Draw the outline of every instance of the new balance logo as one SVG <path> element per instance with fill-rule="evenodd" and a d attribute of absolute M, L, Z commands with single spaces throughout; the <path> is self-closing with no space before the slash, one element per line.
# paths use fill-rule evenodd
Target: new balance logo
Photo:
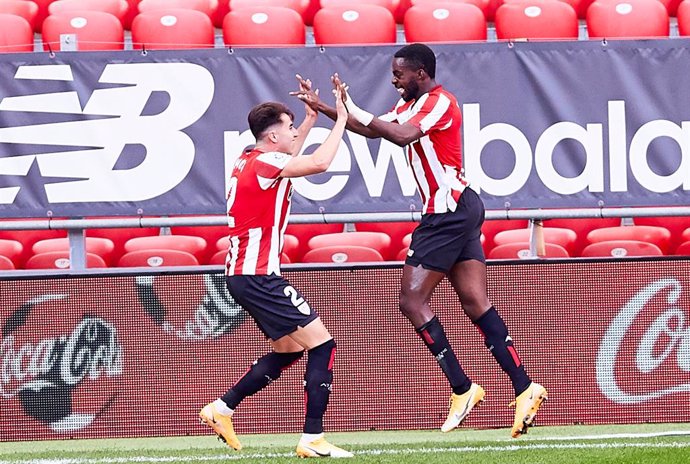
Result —
<path fill-rule="evenodd" d="M 14 76 L 16 80 L 25 80 L 24 88 L 34 89 L 33 94 L 5 97 L 0 102 L 0 118 L 3 122 L 0 132 L 0 144 L 26 145 L 20 155 L 0 155 L 0 176 L 26 176 L 35 162 L 42 176 L 53 178 L 43 186 L 49 203 L 136 201 L 147 200 L 168 192 L 183 181 L 193 166 L 195 147 L 192 139 L 182 131 L 199 120 L 208 110 L 214 95 L 214 82 L 209 70 L 193 63 L 135 63 L 131 64 L 108 64 L 97 82 L 111 87 L 93 91 L 83 109 L 76 91 L 40 94 L 42 87 L 58 81 L 74 81 L 70 65 L 44 65 L 20 66 Z M 127 147 L 143 147 L 143 159 L 134 167 L 118 168 L 116 163 Z M 168 95 L 169 103 L 160 113 L 145 115 L 145 108 L 154 93 Z M 0 187 L 0 204 L 12 204 L 24 185 Z M 56 122 L 45 123 L 46 113 L 55 115 Z"/>

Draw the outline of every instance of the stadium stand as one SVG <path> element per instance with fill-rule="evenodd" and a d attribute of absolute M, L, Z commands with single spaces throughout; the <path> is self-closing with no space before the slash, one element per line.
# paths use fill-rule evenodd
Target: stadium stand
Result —
<path fill-rule="evenodd" d="M 69 50 L 124 50 L 124 31 L 121 20 L 109 13 L 100 11 L 80 10 L 71 10 L 67 9 L 50 14 L 45 20 L 42 27 L 43 46 L 46 51 Z M 75 35 L 76 43 L 67 44 L 62 38 L 65 34 Z"/>
<path fill-rule="evenodd" d="M 225 239 L 227 244 L 227 238 L 229 230 L 227 225 L 215 225 L 213 226 L 174 226 L 170 228 L 170 234 L 174 236 L 192 236 L 199 237 L 205 240 L 206 244 L 206 248 L 203 256 L 199 259 L 200 263 L 205 263 L 220 249 L 215 246 L 217 242 L 222 239 Z M 227 246 L 225 246 L 225 250 L 227 251 Z"/>
<path fill-rule="evenodd" d="M 491 0 L 410 0 L 411 5 L 410 7 L 419 5 L 420 6 L 432 5 L 441 4 L 470 4 L 478 7 L 482 12 L 487 22 L 489 21 L 489 16 L 493 21 L 493 11 L 491 11 Z"/>
<path fill-rule="evenodd" d="M 32 0 L 38 6 L 38 10 L 35 21 L 36 21 L 35 25 L 34 32 L 40 33 L 42 29 L 43 22 L 49 13 L 48 9 L 50 4 L 57 0 Z"/>
<path fill-rule="evenodd" d="M 547 0 L 514 0 L 503 4 L 496 10 L 495 17 L 496 34 L 499 40 L 514 39 L 577 39 L 579 35 L 578 20 L 575 9 L 567 3 L 559 1 Z"/>
<path fill-rule="evenodd" d="M 34 50 L 34 35 L 30 24 L 23 17 L 12 14 L 0 13 L 0 53 L 31 52 Z"/>
<path fill-rule="evenodd" d="M 685 229 L 681 235 L 683 241 L 690 241 L 690 228 L 686 229 L 686 231 Z"/>
<path fill-rule="evenodd" d="M 69 269 L 71 265 L 69 251 L 48 251 L 50 252 L 39 253 L 35 254 L 28 259 L 24 266 L 24 269 L 60 269 L 62 270 Z M 107 266 L 106 262 L 99 256 L 93 253 L 86 252 L 86 268 L 106 268 Z"/>
<path fill-rule="evenodd" d="M 664 227 L 640 225 L 631 225 L 629 226 L 606 227 L 592 230 L 587 235 L 587 239 L 591 244 L 604 241 L 621 240 L 629 240 L 653 244 L 660 249 L 663 254 L 667 254 L 671 236 L 670 231 Z"/>
<path fill-rule="evenodd" d="M 341 223 L 336 223 L 324 224 L 320 223 L 318 224 L 288 224 L 285 233 L 297 237 L 299 242 L 299 246 L 296 252 L 294 262 L 298 262 L 305 253 L 309 250 L 308 243 L 311 238 L 317 235 L 344 232 L 344 225 Z"/>
<path fill-rule="evenodd" d="M 137 227 L 133 227 L 129 228 L 89 228 L 84 231 L 86 237 L 95 237 L 108 239 L 112 241 L 114 245 L 112 262 L 116 264 L 119 259 L 125 252 L 124 245 L 128 240 L 136 237 L 157 236 L 160 234 L 160 228 L 156 227 L 149 227 L 145 228 Z"/>
<path fill-rule="evenodd" d="M 388 255 L 384 255 L 385 260 L 395 260 L 399 253 L 404 247 L 405 251 L 409 245 L 411 237 L 411 233 L 418 224 L 417 222 L 363 222 L 355 224 L 355 230 L 359 232 L 374 232 L 385 233 L 390 237 L 391 241 Z"/>
<path fill-rule="evenodd" d="M 281 7 L 290 9 L 298 13 L 304 22 L 308 20 L 307 13 L 311 5 L 309 0 L 230 0 L 230 11 L 238 11 L 245 8 Z"/>
<path fill-rule="evenodd" d="M 313 31 L 316 44 L 322 45 L 387 44 L 396 43 L 397 37 L 395 18 L 389 10 L 379 5 L 363 4 L 354 4 L 346 6 L 334 6 L 318 10 L 314 18 Z"/>
<path fill-rule="evenodd" d="M 579 256 L 584 247 L 588 245 L 587 235 L 590 231 L 598 228 L 619 226 L 621 223 L 621 218 L 560 218 L 556 219 L 548 219 L 543 221 L 543 226 L 547 228 L 553 227 L 562 228 L 566 228 L 572 230 L 576 233 L 576 240 L 571 249 L 571 256 Z"/>
<path fill-rule="evenodd" d="M 538 256 L 531 256 L 530 251 L 530 246 L 529 242 L 513 242 L 497 246 L 492 249 L 487 257 L 489 259 L 522 259 L 535 258 Z M 539 257 L 548 258 L 567 258 L 571 256 L 566 249 L 560 245 L 553 243 L 545 243 L 545 255 Z"/>
<path fill-rule="evenodd" d="M 674 254 L 676 255 L 683 256 L 690 256 L 690 241 L 687 241 L 682 243 L 682 244 L 678 246 Z"/>
<path fill-rule="evenodd" d="M 85 237 L 84 240 L 86 252 L 97 256 L 103 260 L 107 266 L 112 263 L 114 247 L 114 243 L 110 240 L 106 238 L 94 237 Z M 43 254 L 51 252 L 65 252 L 69 254 L 70 246 L 69 238 L 52 238 L 37 241 L 32 247 L 32 252 L 34 255 Z"/>
<path fill-rule="evenodd" d="M 557 227 L 542 227 L 544 240 L 545 244 L 555 244 L 563 247 L 571 256 L 573 251 L 573 246 L 577 237 L 576 233 L 570 229 Z M 531 231 L 528 227 L 523 229 L 505 230 L 498 233 L 494 236 L 494 243 L 498 246 L 513 243 L 529 243 Z M 489 256 L 492 254 L 489 251 Z"/>
<path fill-rule="evenodd" d="M 650 217 L 636 217 L 633 221 L 635 225 L 642 225 L 662 227 L 668 229 L 671 234 L 668 246 L 668 254 L 673 254 L 679 245 L 685 241 L 683 237 L 683 231 L 690 227 L 690 217 L 686 216 L 676 216 L 660 217 L 652 216 Z"/>
<path fill-rule="evenodd" d="M 138 5 L 138 9 L 139 13 L 149 13 L 157 11 L 175 9 L 195 10 L 204 13 L 209 19 L 213 18 L 218 7 L 218 0 L 141 0 Z"/>
<path fill-rule="evenodd" d="M 686 0 L 680 2 L 677 8 L 677 20 L 678 32 L 680 36 L 690 36 L 690 1 Z"/>
<path fill-rule="evenodd" d="M 427 3 L 415 5 L 407 10 L 404 20 L 404 29 L 405 37 L 408 42 L 428 42 L 487 41 L 487 26 L 484 13 L 476 6 L 470 3 L 457 3 Z"/>
<path fill-rule="evenodd" d="M 213 25 L 208 15 L 200 11 L 191 9 L 171 9 L 162 10 L 158 9 L 139 13 L 132 22 L 132 41 L 134 49 L 178 49 L 213 48 L 215 43 L 214 30 Z"/>
<path fill-rule="evenodd" d="M 22 244 L 18 240 L 4 239 L 0 239 L 0 256 L 9 259 L 12 263 L 14 268 L 18 267 L 21 263 L 20 259 L 21 259 L 23 248 Z"/>
<path fill-rule="evenodd" d="M 308 242 L 309 251 L 329 247 L 333 247 L 354 246 L 370 248 L 376 251 L 381 255 L 382 259 L 389 256 L 391 252 L 391 238 L 386 234 L 382 232 L 374 232 L 357 231 L 353 232 L 346 232 L 317 235 L 311 238 Z M 397 249 L 392 252 L 398 253 Z M 353 253 L 357 251 L 353 249 Z M 306 254 L 303 259 L 306 259 Z"/>
<path fill-rule="evenodd" d="M 126 0 L 56 0 L 48 6 L 49 15 L 74 11 L 98 11 L 108 13 L 116 17 L 124 27 L 126 19 L 130 6 Z"/>
<path fill-rule="evenodd" d="M 664 254 L 659 247 L 652 243 L 634 240 L 606 240 L 599 242 L 593 243 L 587 246 L 582 252 L 582 257 L 613 257 L 617 258 L 643 256 L 661 256 Z"/>
<path fill-rule="evenodd" d="M 657 0 L 597 0 L 588 7 L 586 21 L 589 38 L 632 38 L 655 37 L 669 37 L 670 27 L 668 12 L 662 3 Z"/>
<path fill-rule="evenodd" d="M 484 251 L 487 256 L 489 252 L 495 245 L 494 238 L 497 233 L 506 230 L 513 230 L 525 228 L 528 226 L 528 220 L 518 219 L 510 219 L 508 220 L 485 220 L 481 230 L 484 237 Z"/>
<path fill-rule="evenodd" d="M 125 253 L 118 261 L 118 267 L 154 267 L 177 266 L 196 266 L 200 264 L 196 257 L 187 251 L 170 249 L 142 249 Z"/>
<path fill-rule="evenodd" d="M 291 9 L 282 7 L 258 6 L 256 7 L 247 7 L 230 11 L 225 17 L 222 28 L 224 44 L 228 46 L 268 46 L 305 45 L 306 41 L 305 25 L 302 16 L 297 12 Z"/>
<path fill-rule="evenodd" d="M 375 249 L 364 246 L 342 244 L 340 245 L 326 246 L 315 248 L 306 253 L 302 260 L 303 263 L 334 263 L 371 262 L 380 262 L 384 260 L 381 254 Z"/>
<path fill-rule="evenodd" d="M 354 6 L 363 4 L 367 4 L 379 6 L 386 8 L 395 18 L 400 4 L 400 0 L 320 0 L 321 8 L 344 7 Z"/>
<path fill-rule="evenodd" d="M 194 236 L 174 235 L 161 235 L 155 236 L 138 237 L 130 239 L 125 243 L 124 247 L 127 254 L 134 251 L 155 250 L 173 250 L 186 252 L 194 256 L 198 260 L 204 259 L 207 245 L 203 238 Z"/>
<path fill-rule="evenodd" d="M 35 30 L 36 26 L 38 11 L 39 9 L 37 4 L 33 1 L 19 0 L 2 0 L 0 3 L 0 14 L 8 14 L 22 17 L 28 22 L 32 30 Z"/>
<path fill-rule="evenodd" d="M 1 255 L 0 256 L 0 270 L 12 270 L 16 269 L 15 265 L 11 259 L 5 256 Z"/>
<path fill-rule="evenodd" d="M 47 239 L 54 238 L 67 237 L 67 230 L 45 230 L 0 230 L 0 239 L 16 240 L 22 244 L 23 250 L 21 255 L 18 259 L 19 267 L 23 266 L 27 259 L 33 254 L 32 249 L 33 246 L 37 241 Z"/>

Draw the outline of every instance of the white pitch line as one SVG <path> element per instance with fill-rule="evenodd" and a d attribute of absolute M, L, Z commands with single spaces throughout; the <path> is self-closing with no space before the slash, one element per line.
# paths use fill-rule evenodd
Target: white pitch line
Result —
<path fill-rule="evenodd" d="M 579 449 L 583 450 L 594 449 L 649 448 L 690 448 L 690 441 L 686 442 L 654 443 L 643 443 L 637 442 L 627 443 L 623 442 L 605 443 L 575 443 L 510 445 L 447 447 L 391 449 L 372 449 L 357 451 L 354 453 L 359 456 L 368 455 L 374 456 L 381 455 L 418 454 L 431 454 L 452 452 L 456 453 L 511 452 L 527 450 Z M 294 453 L 256 453 L 252 454 L 221 455 L 213 456 L 189 456 L 185 457 L 169 456 L 165 457 L 136 456 L 117 458 L 103 458 L 97 459 L 79 458 L 0 461 L 0 464 L 121 464 L 134 462 L 139 463 L 194 462 L 210 462 L 222 460 L 231 460 L 285 458 L 295 457 Z"/>
<path fill-rule="evenodd" d="M 686 430 L 682 431 L 669 431 L 659 432 L 637 433 L 623 433 L 613 434 L 591 435 L 578 436 L 560 437 L 540 437 L 539 440 L 550 441 L 565 441 L 588 440 L 613 439 L 629 439 L 652 438 L 674 436 L 690 436 L 690 430 Z"/>

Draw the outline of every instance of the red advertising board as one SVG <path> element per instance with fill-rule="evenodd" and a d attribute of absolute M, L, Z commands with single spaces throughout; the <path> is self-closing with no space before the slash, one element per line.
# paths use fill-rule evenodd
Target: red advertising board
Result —
<path fill-rule="evenodd" d="M 0 281 L 2 342 L 0 349 L 0 441 L 18 440 L 206 434 L 210 431 L 196 421 L 199 408 L 219 396 L 269 347 L 255 325 L 227 294 L 222 275 L 206 274 L 156 275 L 26 279 Z M 514 342 L 531 376 L 548 388 L 550 398 L 538 417 L 539 424 L 678 422 L 690 420 L 690 278 L 690 262 L 683 260 L 535 263 L 489 266 L 490 297 L 507 322 Z M 445 418 L 450 390 L 437 365 L 397 308 L 400 268 L 294 271 L 284 273 L 320 314 L 338 343 L 333 394 L 325 422 L 326 430 L 425 429 L 438 428 Z M 486 401 L 463 426 L 479 428 L 509 427 L 512 423 L 512 411 L 507 407 L 514 394 L 507 377 L 493 361 L 480 336 L 462 312 L 450 285 L 441 284 L 432 302 L 467 373 L 487 390 Z M 237 410 L 235 420 L 238 433 L 301 432 L 303 409 L 303 359 L 265 390 L 246 400 Z"/>

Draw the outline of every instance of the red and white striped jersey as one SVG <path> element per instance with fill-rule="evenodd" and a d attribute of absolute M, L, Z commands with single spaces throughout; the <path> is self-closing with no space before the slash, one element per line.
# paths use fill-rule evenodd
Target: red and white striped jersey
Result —
<path fill-rule="evenodd" d="M 401 124 L 409 123 L 420 129 L 424 136 L 408 145 L 408 163 L 412 168 L 414 177 L 424 205 L 422 213 L 443 213 L 456 210 L 460 196 L 469 183 L 463 176 L 461 138 L 461 113 L 459 105 L 454 95 L 444 89 L 439 85 L 417 99 L 406 102 L 401 98 L 392 111 L 380 117 L 380 119 Z"/>
<path fill-rule="evenodd" d="M 280 275 L 280 257 L 283 244 L 283 237 L 289 213 L 292 183 L 289 178 L 279 177 L 282 170 L 292 157 L 290 154 L 275 152 L 263 152 L 255 149 L 246 151 L 237 159 L 233 168 L 227 200 L 230 245 L 226 261 L 226 275 Z"/>

